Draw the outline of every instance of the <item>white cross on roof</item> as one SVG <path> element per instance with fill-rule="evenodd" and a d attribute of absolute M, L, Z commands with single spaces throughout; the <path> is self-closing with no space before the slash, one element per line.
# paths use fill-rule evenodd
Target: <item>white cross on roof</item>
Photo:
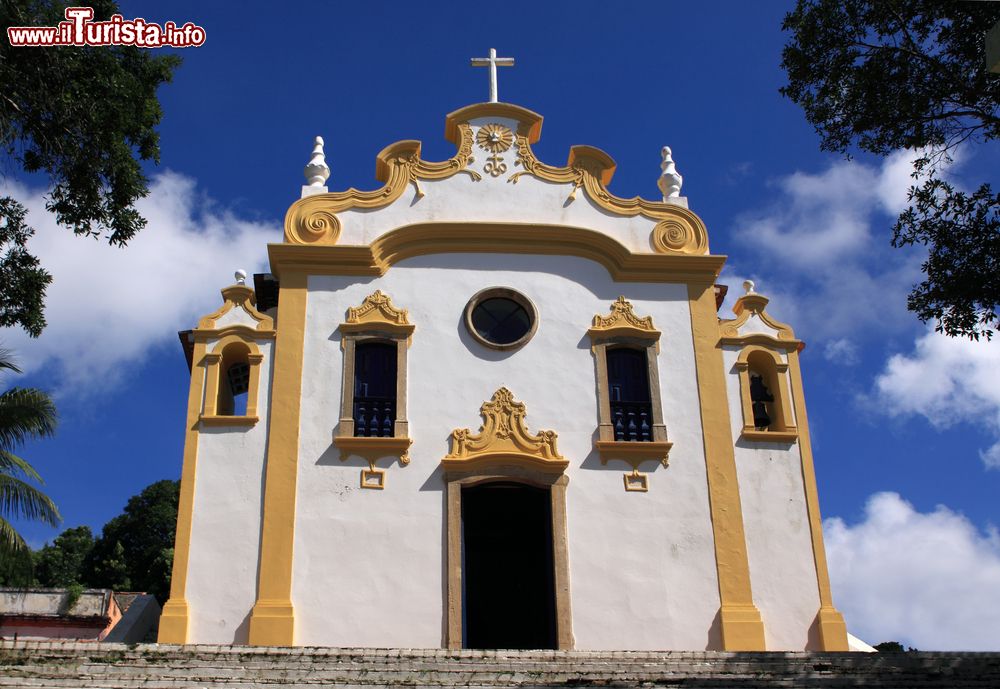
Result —
<path fill-rule="evenodd" d="M 514 66 L 514 58 L 497 58 L 495 49 L 491 48 L 489 58 L 471 58 L 471 65 L 476 66 L 489 67 L 490 85 L 490 102 L 494 103 L 498 102 L 497 71 L 497 66 Z"/>

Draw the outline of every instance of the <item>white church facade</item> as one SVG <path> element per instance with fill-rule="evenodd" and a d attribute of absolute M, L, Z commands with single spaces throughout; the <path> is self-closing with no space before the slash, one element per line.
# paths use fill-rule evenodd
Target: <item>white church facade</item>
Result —
<path fill-rule="evenodd" d="M 573 146 L 564 167 L 543 163 L 531 151 L 541 134 L 542 116 L 514 105 L 490 101 L 448 114 L 445 134 L 456 146 L 455 156 L 442 162 L 425 161 L 418 141 L 392 143 L 377 156 L 378 190 L 329 192 L 321 147 L 307 170 L 311 182 L 287 212 L 283 242 L 268 245 L 271 275 L 223 289 L 223 305 L 187 334 L 191 374 L 172 588 L 160 622 L 160 642 L 407 648 L 540 648 L 594 650 L 848 650 L 847 631 L 830 593 L 799 358 L 804 343 L 767 313 L 768 300 L 748 287 L 730 319 L 718 314 L 724 289 L 715 284 L 726 257 L 710 253 L 707 228 L 679 194 L 680 179 L 666 158 L 659 200 L 621 199 L 606 190 L 616 166 L 608 154 L 589 146 Z"/>

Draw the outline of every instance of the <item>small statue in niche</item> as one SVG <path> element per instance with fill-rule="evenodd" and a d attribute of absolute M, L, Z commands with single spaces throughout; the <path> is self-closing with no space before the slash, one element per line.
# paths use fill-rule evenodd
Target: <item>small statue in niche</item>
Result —
<path fill-rule="evenodd" d="M 762 376 L 755 373 L 750 373 L 750 394 L 755 430 L 768 430 L 771 424 L 771 420 L 768 410 L 768 403 L 774 402 L 774 397 L 768 390 L 764 383 Z"/>

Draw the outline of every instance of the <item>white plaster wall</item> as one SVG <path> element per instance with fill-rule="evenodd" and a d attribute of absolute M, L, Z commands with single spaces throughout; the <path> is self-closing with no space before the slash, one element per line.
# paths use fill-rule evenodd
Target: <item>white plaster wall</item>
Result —
<path fill-rule="evenodd" d="M 253 329 L 257 327 L 257 321 L 246 311 L 241 306 L 237 305 L 232 308 L 215 321 L 215 326 L 218 330 L 231 325 L 245 325 Z"/>
<path fill-rule="evenodd" d="M 778 337 L 778 331 L 767 324 L 756 314 L 756 313 L 752 313 L 747 320 L 738 330 L 739 336 L 745 336 L 751 334 L 762 334 Z"/>
<path fill-rule="evenodd" d="M 766 650 L 800 650 L 816 648 L 816 640 L 810 640 L 810 630 L 819 608 L 818 588 L 798 444 L 750 442 L 739 440 L 743 424 L 739 380 L 735 366 L 740 347 L 724 347 L 724 358 L 738 478 L 748 551 L 753 597 L 764 621 Z"/>
<path fill-rule="evenodd" d="M 578 649 L 703 649 L 717 644 L 713 623 L 719 604 L 686 286 L 664 284 L 614 283 L 601 265 L 574 257 L 454 254 L 418 257 L 398 263 L 382 278 L 314 276 L 309 279 L 293 578 L 297 643 L 304 645 L 441 647 L 445 617 L 444 486 L 438 464 L 449 450 L 448 437 L 455 427 L 480 428 L 479 406 L 505 385 L 527 406 L 529 430 L 556 429 L 560 452 L 569 460 L 567 500 L 573 626 Z M 376 288 L 390 295 L 398 307 L 407 309 L 416 328 L 408 355 L 408 398 L 412 463 L 408 466 L 379 462 L 387 472 L 385 491 L 359 489 L 359 473 L 366 463 L 353 457 L 342 463 L 331 439 L 341 410 L 342 359 L 338 329 L 348 307 L 357 305 Z M 650 461 L 641 468 L 651 476 L 649 493 L 625 493 L 621 478 L 628 466 L 618 461 L 604 468 L 592 447 L 598 423 L 594 362 L 586 332 L 595 313 L 606 314 L 621 293 L 633 302 L 638 315 L 651 315 L 661 332 L 660 380 L 668 438 L 674 443 L 669 469 Z M 539 327 L 533 339 L 517 352 L 497 352 L 475 344 L 462 323 L 463 308 L 473 293 L 490 286 L 510 286 L 532 299 L 539 313 Z"/>
<path fill-rule="evenodd" d="M 548 182 L 524 173 L 514 184 L 508 181 L 512 175 L 523 171 L 523 167 L 515 164 L 517 158 L 515 145 L 499 156 L 508 169 L 496 178 L 484 170 L 492 154 L 473 144 L 474 161 L 467 167 L 483 176 L 479 182 L 463 171 L 444 180 L 419 180 L 425 196 L 419 197 L 413 184 L 393 203 L 377 212 L 361 209 L 348 209 L 337 214 L 342 226 L 339 244 L 367 244 L 386 232 L 410 224 L 428 222 L 469 222 L 471 217 L 478 223 L 499 222 L 565 225 L 591 229 L 611 236 L 634 252 L 652 252 L 651 233 L 656 221 L 640 216 L 625 217 L 613 215 L 591 202 L 583 189 L 577 190 L 575 201 L 567 202 L 574 184 Z M 656 186 L 659 161 L 658 150 L 652 150 L 648 196 L 658 201 L 662 197 Z M 484 124 L 497 122 L 516 130 L 516 121 L 490 117 L 472 120 L 473 134 Z M 563 166 L 567 161 L 565 156 L 560 159 L 542 161 L 552 165 Z M 331 191 L 336 189 L 335 180 L 330 179 Z"/>
<path fill-rule="evenodd" d="M 268 416 L 266 412 L 270 395 L 273 343 L 266 341 L 257 343 L 263 357 L 258 401 L 260 421 L 255 426 L 201 427 L 199 435 L 190 557 L 186 596 L 191 612 L 189 643 L 247 643 L 249 614 L 255 602 L 259 551 L 263 476 L 265 461 Z M 207 344 L 210 352 L 215 341 Z"/>

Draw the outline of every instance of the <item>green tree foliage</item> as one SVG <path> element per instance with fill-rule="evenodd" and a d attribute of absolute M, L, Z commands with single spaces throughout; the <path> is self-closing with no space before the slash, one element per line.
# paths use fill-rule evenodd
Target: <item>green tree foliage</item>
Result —
<path fill-rule="evenodd" d="M 41 587 L 65 588 L 71 585 L 84 584 L 83 565 L 93 549 L 95 541 L 90 528 L 86 526 L 82 526 L 64 530 L 52 543 L 35 552 L 33 557 L 35 582 Z"/>
<path fill-rule="evenodd" d="M 168 598 L 179 495 L 179 481 L 164 480 L 152 484 L 128 501 L 123 513 L 107 523 L 84 565 L 86 584 L 97 587 L 144 591 L 155 595 L 162 602 Z"/>
<path fill-rule="evenodd" d="M 13 518 L 35 520 L 54 526 L 60 524 L 61 518 L 55 504 L 35 484 L 43 483 L 39 475 L 29 463 L 15 454 L 14 450 L 30 439 L 47 437 L 53 434 L 57 423 L 57 413 L 54 405 L 46 393 L 36 389 L 14 387 L 0 394 L 0 563 L 4 563 L 7 576 L 18 577 L 18 573 L 30 572 L 30 550 L 8 519 Z M 20 372 L 8 353 L 0 351 L 0 371 Z M 27 561 L 28 567 L 22 566 Z"/>
<path fill-rule="evenodd" d="M 133 46 L 35 48 L 13 47 L 4 39 L 0 41 L 0 148 L 9 160 L 27 172 L 46 174 L 52 186 L 46 207 L 60 223 L 79 235 L 107 238 L 114 245 L 122 246 L 146 224 L 133 204 L 148 193 L 148 181 L 141 170 L 140 161 L 159 161 L 159 140 L 155 127 L 162 117 L 155 90 L 170 79 L 180 59 Z M 45 325 L 43 308 L 44 289 L 51 279 L 25 247 L 32 230 L 24 225 L 25 208 L 11 197 L 0 198 L 0 312 L 0 326 L 19 325 L 36 337 Z M 67 3 L 60 0 L 3 0 L 0 4 L 0 28 L 11 26 L 53 26 L 63 19 Z M 113 0 L 92 0 L 96 20 L 105 20 L 120 10 Z"/>
<path fill-rule="evenodd" d="M 855 147 L 882 156 L 903 148 L 915 152 L 914 185 L 910 190 L 910 208 L 899 217 L 893 229 L 893 246 L 924 245 L 930 254 L 923 267 L 925 278 L 909 295 L 908 306 L 922 321 L 934 320 L 937 329 L 951 336 L 990 337 L 998 322 L 997 305 L 1000 300 L 1000 199 L 986 183 L 972 193 L 959 190 L 941 178 L 956 149 L 1000 138 L 1000 76 L 986 71 L 984 33 L 1000 20 L 1000 3 L 929 0 L 799 0 L 795 9 L 785 16 L 783 28 L 792 33 L 781 58 L 789 83 L 780 91 L 802 108 L 820 136 L 823 150 L 848 153 Z"/>
<path fill-rule="evenodd" d="M 875 649 L 882 653 L 893 653 L 916 652 L 918 649 L 911 647 L 905 647 L 900 643 L 896 641 L 888 641 L 873 645 Z"/>

